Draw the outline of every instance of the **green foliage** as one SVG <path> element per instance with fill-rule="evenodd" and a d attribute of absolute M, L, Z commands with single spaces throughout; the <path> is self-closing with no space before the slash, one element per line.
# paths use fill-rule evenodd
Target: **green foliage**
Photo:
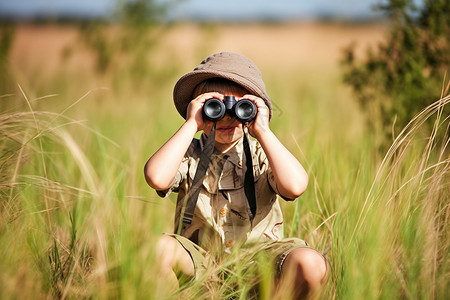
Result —
<path fill-rule="evenodd" d="M 0 299 L 62 298 L 67 299 L 158 299 L 165 287 L 157 286 L 157 261 L 155 246 L 161 233 L 171 231 L 176 195 L 162 200 L 146 185 L 142 169 L 147 158 L 174 133 L 182 121 L 174 109 L 170 96 L 175 78 L 148 66 L 145 80 L 153 83 L 143 93 L 130 85 L 118 94 L 114 79 L 135 82 L 136 76 L 128 66 L 117 67 L 118 59 L 126 65 L 140 49 L 129 45 L 128 51 L 110 47 L 110 59 L 104 72 L 95 72 L 68 74 L 64 65 L 34 85 L 13 94 L 0 95 L 5 108 L 0 111 L 0 257 Z M 444 111 L 450 106 L 450 98 L 446 97 L 425 108 L 398 137 L 385 157 L 379 157 L 371 135 L 365 134 L 363 120 L 345 89 L 341 89 L 336 69 L 293 70 L 275 66 L 265 68 L 266 83 L 280 109 L 271 124 L 273 131 L 302 163 L 310 175 L 309 189 L 295 202 L 281 202 L 284 215 L 286 236 L 301 237 L 326 256 L 330 264 L 330 279 L 318 299 L 446 299 L 450 292 L 448 277 L 450 270 L 449 176 L 450 172 L 448 129 L 450 119 Z M 168 299 L 250 299 L 257 293 L 260 299 L 270 299 L 274 287 L 272 263 L 264 257 L 257 257 L 258 264 L 243 264 L 239 250 L 201 280 L 187 282 Z M 211 49 L 211 32 L 207 32 L 193 55 L 200 58 Z M 86 93 L 91 86 L 84 77 L 93 78 L 95 88 L 105 77 L 110 91 L 96 89 Z M 176 69 L 180 62 L 168 55 L 163 69 Z M 432 133 L 424 137 L 422 129 L 429 120 L 435 120 Z M 73 87 L 56 96 L 41 96 L 60 90 L 60 83 Z M 23 68 L 27 78 L 38 79 Z M 46 69 L 48 60 L 42 59 L 42 69 Z M 10 80 L 24 82 L 23 78 L 17 77 Z"/>
<path fill-rule="evenodd" d="M 88 23 L 82 23 L 80 27 L 80 35 L 82 42 L 86 45 L 95 53 L 96 59 L 96 65 L 97 71 L 101 73 L 105 73 L 111 65 L 113 61 L 113 50 L 115 46 L 111 40 L 106 36 L 106 30 L 107 26 L 101 20 L 96 22 Z"/>
<path fill-rule="evenodd" d="M 149 144 L 159 144 L 165 138 L 156 130 L 150 133 L 140 130 L 145 120 L 148 127 L 158 127 L 154 118 L 137 114 L 140 106 L 133 102 L 122 103 L 121 110 L 128 117 L 127 130 L 110 133 L 120 144 L 120 148 L 80 123 L 61 114 L 33 110 L 27 99 L 27 105 L 0 115 L 0 251 L 5 260 L 0 260 L 1 297 L 29 298 L 38 295 L 42 298 L 134 298 L 159 299 L 156 294 L 166 287 L 155 287 L 156 261 L 153 253 L 158 236 L 168 227 L 173 215 L 173 203 L 159 199 L 146 188 L 142 173 L 142 166 L 148 153 L 148 145 L 137 143 L 131 138 L 135 133 L 141 139 L 147 139 Z M 450 248 L 449 195 L 450 159 L 445 154 L 449 145 L 448 140 L 439 139 L 439 131 L 447 131 L 450 120 L 441 114 L 450 103 L 449 96 L 424 109 L 399 136 L 379 167 L 365 154 L 373 149 L 369 138 L 353 142 L 351 147 L 335 142 L 332 149 L 321 148 L 311 165 L 305 164 L 312 174 L 310 191 L 294 203 L 282 202 L 288 235 L 301 237 L 327 256 L 330 263 L 330 278 L 319 299 L 445 299 L 449 291 L 447 275 L 450 271 L 450 261 L 447 254 Z M 264 256 L 254 258 L 258 263 L 244 263 L 242 259 L 243 249 L 238 249 L 221 264 L 211 268 L 202 280 L 186 282 L 170 299 L 270 299 L 274 288 L 272 262 Z M 110 115 L 113 109 L 90 107 L 97 118 L 112 118 L 102 126 L 102 133 L 117 122 Z M 425 141 L 418 133 L 430 118 L 437 119 L 433 134 Z M 130 103 L 136 104 L 134 113 L 129 112 Z M 247 249 L 250 259 L 255 254 L 251 249 Z M 310 140 L 317 144 L 315 136 L 303 139 Z M 158 115 L 148 110 L 145 114 Z"/>
<path fill-rule="evenodd" d="M 132 1 L 118 1 L 115 14 L 116 22 L 116 29 L 111 33 L 111 23 L 104 20 L 82 23 L 80 27 L 80 33 L 81 41 L 86 45 L 95 53 L 97 69 L 99 73 L 104 74 L 110 71 L 119 74 L 125 73 L 130 75 L 138 86 L 144 81 L 149 74 L 152 74 L 152 66 L 149 59 L 153 48 L 158 42 L 163 35 L 166 28 L 165 17 L 169 9 L 180 0 L 167 1 L 162 3 L 154 0 L 134 0 Z"/>
<path fill-rule="evenodd" d="M 11 80 L 10 68 L 9 63 L 9 58 L 13 40 L 14 36 L 14 29 L 13 25 L 0 21 L 0 90 L 4 90 L 6 87 L 10 86 Z"/>
<path fill-rule="evenodd" d="M 423 7 L 416 7 L 411 0 L 391 0 L 384 4 L 377 7 L 386 12 L 392 21 L 392 28 L 385 41 L 379 44 L 376 50 L 371 49 L 367 50 L 367 56 L 363 62 L 356 59 L 354 47 L 350 46 L 346 51 L 342 62 L 345 69 L 344 81 L 352 87 L 360 103 L 368 115 L 370 124 L 374 129 L 382 129 L 381 144 L 389 145 L 389 136 L 405 126 L 411 118 L 426 106 L 440 98 L 444 81 L 450 68 L 450 13 L 450 0 L 430 0 L 424 1 Z M 434 122 L 430 120 L 428 130 Z"/>
<path fill-rule="evenodd" d="M 0 24 L 0 63 L 3 64 L 7 62 L 12 45 L 12 43 L 14 35 L 14 30 L 13 25 L 2 22 Z"/>
<path fill-rule="evenodd" d="M 163 4 L 154 0 L 135 0 L 131 1 L 118 1 L 118 15 L 121 21 L 128 25 L 127 26 L 136 28 L 148 26 L 153 24 L 159 22 L 163 21 L 168 8 L 167 4 Z"/>

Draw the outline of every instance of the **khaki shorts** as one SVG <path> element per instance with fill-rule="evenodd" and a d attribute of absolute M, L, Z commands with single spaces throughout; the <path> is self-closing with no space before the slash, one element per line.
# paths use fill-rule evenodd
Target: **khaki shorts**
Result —
<path fill-rule="evenodd" d="M 269 262 L 273 266 L 276 278 L 280 276 L 282 266 L 286 258 L 291 251 L 298 248 L 310 247 L 306 242 L 298 238 L 287 238 L 281 240 L 252 245 L 251 246 L 245 245 L 239 250 L 238 259 L 235 258 L 234 264 L 238 264 L 241 266 L 247 266 L 256 265 L 255 262 L 258 261 Z M 191 256 L 195 270 L 195 278 L 197 279 L 202 277 L 210 267 L 216 267 L 220 264 L 227 266 L 221 269 L 229 269 L 233 262 L 223 260 L 219 263 L 217 258 L 213 258 L 208 252 L 185 237 L 175 234 L 168 234 L 177 240 Z"/>

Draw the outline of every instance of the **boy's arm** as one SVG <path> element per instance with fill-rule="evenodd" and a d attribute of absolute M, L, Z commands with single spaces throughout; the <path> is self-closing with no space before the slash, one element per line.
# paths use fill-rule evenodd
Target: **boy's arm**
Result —
<path fill-rule="evenodd" d="M 253 122 L 249 124 L 249 133 L 259 141 L 267 157 L 272 170 L 279 193 L 285 198 L 290 199 L 294 199 L 300 196 L 305 191 L 308 184 L 308 176 L 305 170 L 296 157 L 292 155 L 288 149 L 284 146 L 270 129 L 269 126 L 269 110 L 262 99 L 247 94 L 244 98 L 252 100 L 258 108 L 258 113 L 256 118 Z"/>
<path fill-rule="evenodd" d="M 190 145 L 195 134 L 200 130 L 204 130 L 207 126 L 211 126 L 210 122 L 203 122 L 202 111 L 202 107 L 205 101 L 212 97 L 223 98 L 223 95 L 216 93 L 205 93 L 190 102 L 187 109 L 187 114 L 186 121 L 170 139 L 158 150 L 152 155 L 145 165 L 144 170 L 146 180 L 149 185 L 156 190 L 165 190 L 171 187 L 171 185 L 186 152 Z"/>
<path fill-rule="evenodd" d="M 290 199 L 294 199 L 300 196 L 305 191 L 308 184 L 308 176 L 302 165 L 300 163 L 284 146 L 278 139 L 270 129 L 257 137 L 256 137 L 260 143 L 267 157 L 272 170 L 279 193 L 285 198 Z"/>
<path fill-rule="evenodd" d="M 165 190 L 170 187 L 183 158 L 197 130 L 197 123 L 186 121 L 178 130 L 158 151 L 153 154 L 147 162 L 144 169 L 145 177 L 148 184 L 157 191 L 161 190 Z"/>

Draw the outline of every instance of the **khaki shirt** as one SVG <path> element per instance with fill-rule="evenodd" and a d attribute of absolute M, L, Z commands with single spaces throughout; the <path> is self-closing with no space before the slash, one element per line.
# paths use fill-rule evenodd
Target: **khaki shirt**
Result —
<path fill-rule="evenodd" d="M 200 139 L 194 139 L 188 149 L 176 175 L 170 189 L 157 192 L 162 197 L 167 197 L 172 191 L 178 193 L 175 218 L 175 232 L 191 240 L 210 252 L 215 251 L 219 253 L 230 252 L 232 247 L 239 244 L 278 240 L 283 238 L 283 215 L 277 197 L 278 193 L 273 174 L 269 165 L 268 160 L 260 144 L 253 139 L 249 139 L 252 154 L 255 182 L 256 201 L 257 211 L 252 222 L 249 217 L 249 205 L 244 191 L 245 157 L 243 149 L 243 138 L 231 149 L 226 153 L 214 152 L 208 169 L 205 175 L 192 222 L 180 232 L 181 213 L 196 171 L 201 152 L 207 136 L 203 134 Z"/>

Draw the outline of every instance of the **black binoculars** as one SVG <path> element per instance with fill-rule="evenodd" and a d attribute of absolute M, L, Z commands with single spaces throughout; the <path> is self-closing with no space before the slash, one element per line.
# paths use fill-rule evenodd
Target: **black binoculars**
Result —
<path fill-rule="evenodd" d="M 251 101 L 247 99 L 242 99 L 238 102 L 234 96 L 225 96 L 223 102 L 219 99 L 215 98 L 211 98 L 205 101 L 203 108 L 203 117 L 211 121 L 217 121 L 223 118 L 226 113 L 227 113 L 234 117 L 239 121 L 243 123 L 249 122 L 254 119 L 257 113 L 257 108 L 255 104 Z"/>

